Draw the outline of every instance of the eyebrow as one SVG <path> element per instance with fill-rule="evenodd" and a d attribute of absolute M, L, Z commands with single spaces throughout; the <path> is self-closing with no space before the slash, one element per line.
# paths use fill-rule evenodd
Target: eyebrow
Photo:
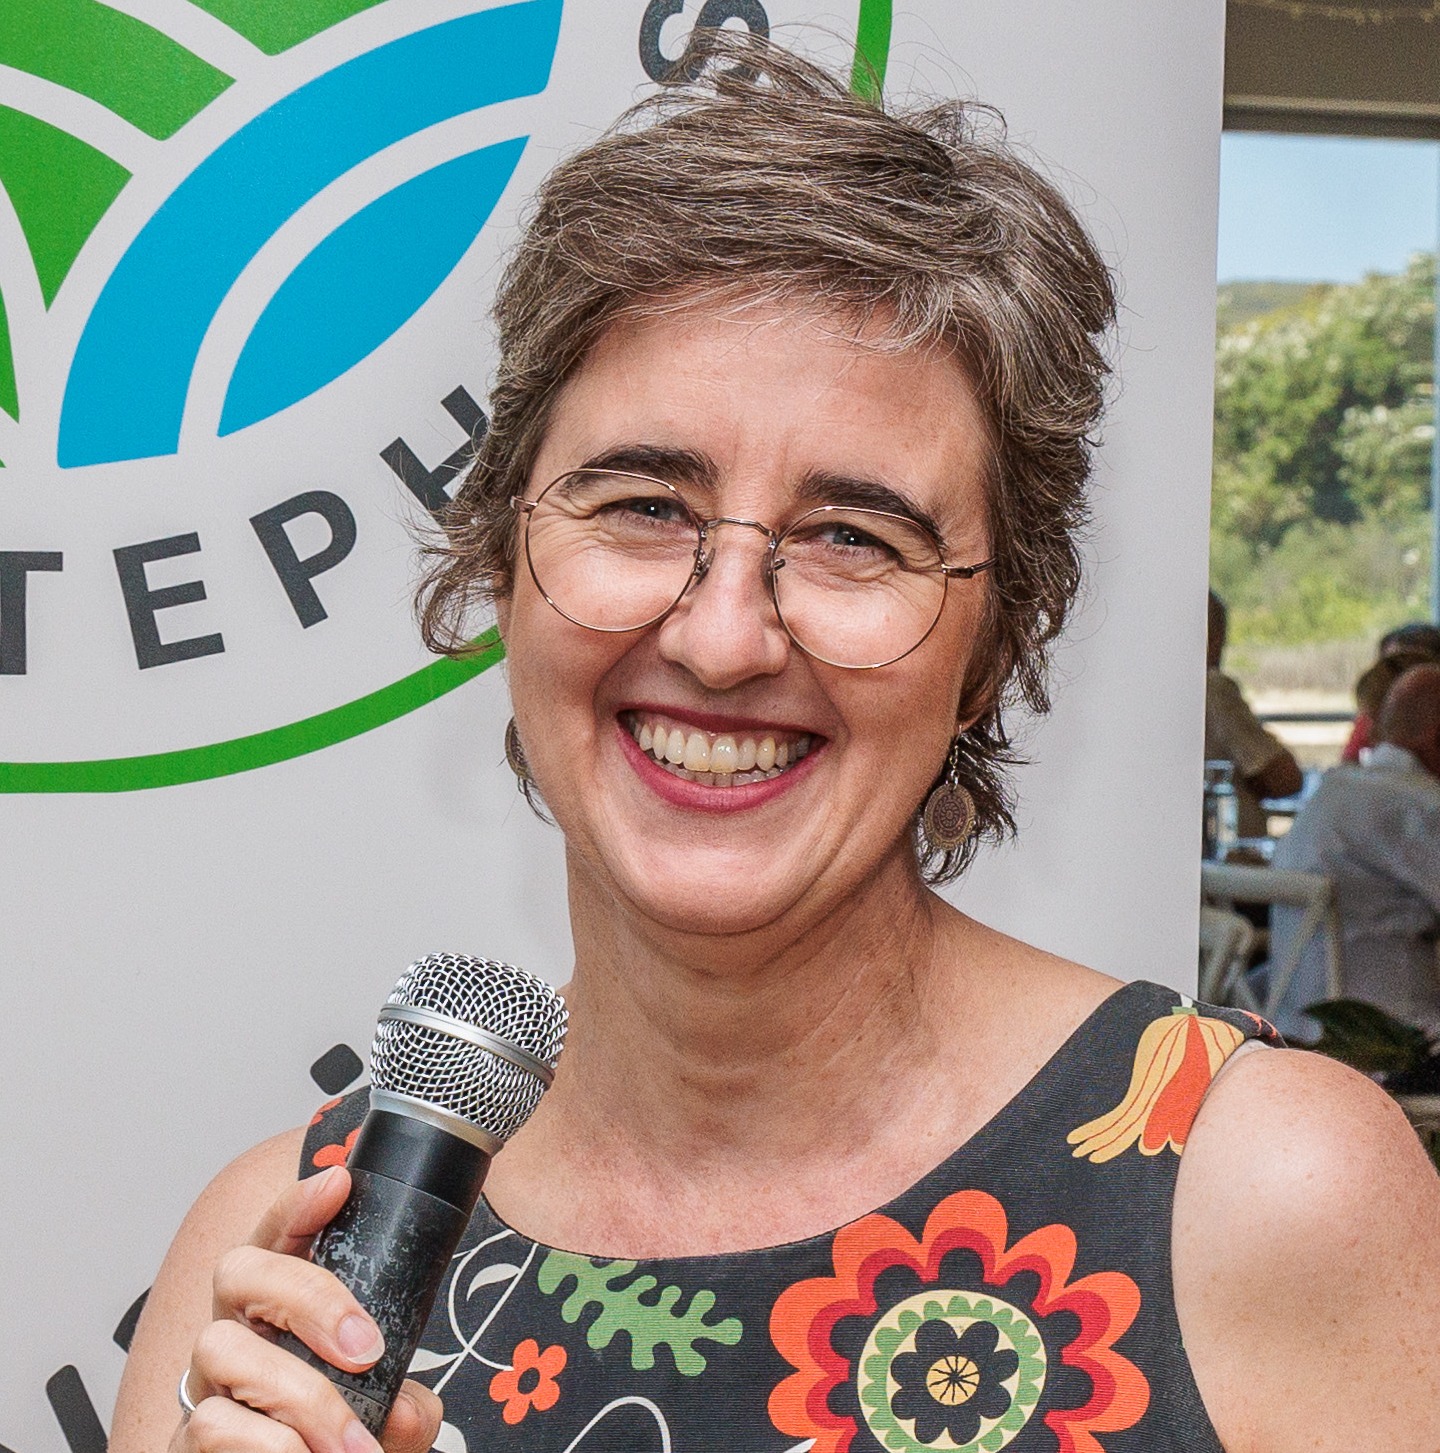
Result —
<path fill-rule="evenodd" d="M 610 448 L 586 459 L 580 468 L 587 470 L 609 470 L 650 476 L 672 484 L 685 484 L 713 491 L 718 487 L 719 471 L 709 457 L 697 451 L 677 447 L 643 444 L 626 444 Z"/>
<path fill-rule="evenodd" d="M 877 480 L 826 471 L 811 471 L 803 478 L 797 491 L 797 500 L 813 506 L 832 505 L 848 508 L 872 510 L 908 518 L 926 531 L 939 546 L 945 546 L 945 536 L 934 518 L 904 494 L 892 487 Z"/>
<path fill-rule="evenodd" d="M 943 549 L 946 537 L 933 517 L 902 492 L 876 479 L 823 470 L 812 470 L 803 477 L 796 491 L 796 502 L 804 507 L 832 506 L 880 511 L 910 519 L 928 533 Z M 650 476 L 674 485 L 687 485 L 715 493 L 719 487 L 719 471 L 713 460 L 699 451 L 671 446 L 632 443 L 611 447 L 585 460 L 581 469 L 610 470 Z"/>

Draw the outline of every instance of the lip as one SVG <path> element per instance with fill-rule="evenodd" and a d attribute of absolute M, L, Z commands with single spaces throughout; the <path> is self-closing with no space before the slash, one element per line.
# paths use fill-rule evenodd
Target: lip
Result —
<path fill-rule="evenodd" d="M 617 719 L 615 725 L 620 750 L 642 781 L 664 800 L 677 807 L 716 814 L 725 814 L 754 809 L 771 802 L 787 791 L 806 775 L 828 744 L 824 738 L 817 738 L 818 743 L 806 756 L 775 778 L 719 790 L 683 780 L 666 771 L 644 752 L 624 725 Z M 666 715 L 691 723 L 703 730 L 733 730 L 734 719 L 688 714 L 666 707 Z M 718 728 L 705 725 L 711 720 L 722 723 Z M 766 723 L 766 730 L 781 729 Z"/>
<path fill-rule="evenodd" d="M 715 734 L 768 733 L 783 733 L 796 736 L 809 735 L 815 743 L 823 743 L 826 738 L 809 726 L 762 719 L 695 711 L 669 704 L 645 702 L 627 704 L 620 709 L 616 716 L 631 714 L 643 719 L 646 714 L 671 718 Z"/>

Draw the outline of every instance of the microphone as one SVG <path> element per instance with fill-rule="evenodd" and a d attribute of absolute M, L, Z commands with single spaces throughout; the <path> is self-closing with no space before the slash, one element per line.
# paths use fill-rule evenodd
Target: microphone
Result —
<path fill-rule="evenodd" d="M 347 1160 L 353 1188 L 338 1214 L 315 1238 L 311 1259 L 335 1273 L 377 1323 L 385 1339 L 385 1353 L 371 1369 L 357 1374 L 335 1368 L 288 1331 L 279 1333 L 279 1344 L 325 1373 L 368 1431 L 379 1437 L 428 1320 L 442 1280 L 478 1199 L 491 1158 L 529 1117 L 552 1080 L 568 1021 L 564 1000 L 548 983 L 512 965 L 460 955 L 435 954 L 410 965 L 382 1008 L 372 1047 L 370 1108 Z"/>

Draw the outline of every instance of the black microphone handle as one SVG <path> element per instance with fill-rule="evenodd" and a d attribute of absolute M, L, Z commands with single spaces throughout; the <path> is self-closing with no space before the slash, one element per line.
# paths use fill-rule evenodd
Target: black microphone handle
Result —
<path fill-rule="evenodd" d="M 288 1331 L 279 1333 L 278 1344 L 326 1374 L 366 1428 L 378 1437 L 397 1396 L 447 1270 L 479 1196 L 490 1158 L 484 1151 L 426 1121 L 372 1107 L 348 1159 L 353 1189 L 338 1214 L 316 1237 L 311 1259 L 336 1274 L 380 1327 L 387 1348 L 377 1364 L 363 1373 L 338 1370 Z"/>

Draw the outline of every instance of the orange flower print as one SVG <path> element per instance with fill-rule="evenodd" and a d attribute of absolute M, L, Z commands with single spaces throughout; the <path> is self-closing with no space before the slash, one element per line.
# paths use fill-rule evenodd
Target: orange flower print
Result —
<path fill-rule="evenodd" d="M 1141 1293 L 1128 1275 L 1102 1270 L 1071 1280 L 1078 1249 L 1074 1231 L 1060 1223 L 1041 1227 L 1010 1244 L 1006 1211 L 994 1196 L 971 1189 L 945 1197 L 930 1213 L 920 1240 L 888 1215 L 874 1213 L 838 1231 L 831 1248 L 835 1276 L 805 1279 L 786 1288 L 773 1307 L 770 1328 L 773 1346 L 795 1370 L 774 1388 L 767 1405 L 772 1425 L 787 1436 L 812 1439 L 813 1453 L 917 1453 L 944 1448 L 1001 1450 L 1029 1430 L 1033 1448 L 1038 1427 L 1047 1428 L 1057 1453 L 1106 1453 L 1096 1434 L 1133 1428 L 1148 1410 L 1150 1388 L 1144 1374 L 1113 1346 L 1140 1313 Z"/>
<path fill-rule="evenodd" d="M 314 1114 L 309 1122 L 309 1126 L 313 1127 L 319 1123 L 328 1112 L 340 1104 L 343 1097 L 338 1096 L 324 1103 Z"/>
<path fill-rule="evenodd" d="M 332 1144 L 321 1147 L 312 1155 L 312 1162 L 315 1166 L 323 1168 L 346 1164 L 361 1127 L 357 1126 L 349 1132 L 343 1144 Z"/>
<path fill-rule="evenodd" d="M 1075 1157 L 1102 1163 L 1113 1159 L 1138 1142 L 1142 1154 L 1155 1156 L 1168 1144 L 1178 1155 L 1183 1149 L 1205 1093 L 1218 1070 L 1246 1038 L 1243 1031 L 1222 1020 L 1200 1016 L 1193 1006 L 1183 1005 L 1149 1024 L 1138 1040 L 1131 1083 L 1124 1099 L 1112 1111 L 1071 1131 L 1067 1137 Z"/>
<path fill-rule="evenodd" d="M 542 1353 L 535 1338 L 527 1338 L 519 1343 L 513 1353 L 512 1368 L 496 1373 L 489 1384 L 489 1395 L 495 1402 L 503 1404 L 502 1417 L 505 1422 L 512 1425 L 520 1423 L 532 1408 L 544 1411 L 556 1405 L 560 1392 L 557 1377 L 566 1365 L 567 1355 L 563 1346 L 551 1345 Z"/>

